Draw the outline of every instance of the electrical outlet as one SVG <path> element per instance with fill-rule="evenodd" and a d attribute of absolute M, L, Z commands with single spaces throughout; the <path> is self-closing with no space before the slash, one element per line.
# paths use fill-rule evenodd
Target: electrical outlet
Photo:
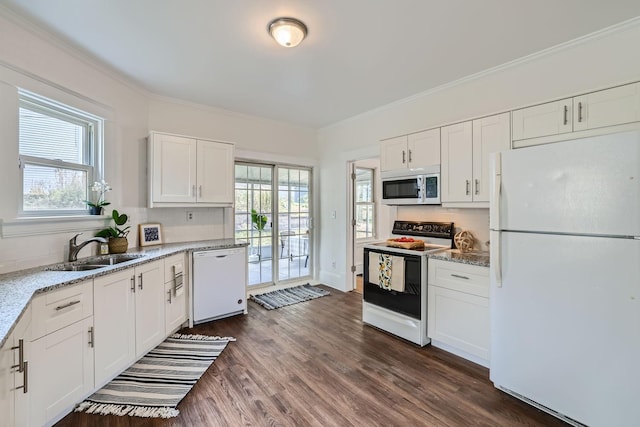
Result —
<path fill-rule="evenodd" d="M 186 214 L 186 220 L 189 221 L 193 221 L 194 217 L 193 211 L 187 211 Z"/>

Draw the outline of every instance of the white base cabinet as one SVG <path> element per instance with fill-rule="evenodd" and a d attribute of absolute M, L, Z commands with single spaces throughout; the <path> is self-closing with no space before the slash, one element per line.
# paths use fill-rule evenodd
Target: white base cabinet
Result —
<path fill-rule="evenodd" d="M 164 283 L 163 276 L 164 266 L 163 261 L 155 261 L 135 268 L 135 325 L 136 347 L 136 359 L 141 357 L 165 339 Z"/>
<path fill-rule="evenodd" d="M 93 326 L 93 317 L 89 317 L 36 340 L 31 343 L 30 370 L 29 374 L 31 394 L 30 406 L 31 426 L 41 426 L 60 419 L 77 403 L 89 394 L 94 389 Z"/>
<path fill-rule="evenodd" d="M 428 278 L 428 335 L 434 345 L 488 367 L 490 358 L 489 268 L 485 267 L 464 264 L 440 260 L 429 259 Z"/>
<path fill-rule="evenodd" d="M 181 326 L 187 319 L 187 280 L 185 268 L 185 255 L 179 254 L 165 259 L 164 269 L 165 314 L 165 335 L 169 335 L 181 327 Z"/>
<path fill-rule="evenodd" d="M 134 298 L 135 280 L 133 268 L 94 279 L 94 295 L 95 299 L 94 314 L 95 336 L 95 381 L 96 387 L 100 387 L 129 366 L 135 359 L 135 302 Z"/>

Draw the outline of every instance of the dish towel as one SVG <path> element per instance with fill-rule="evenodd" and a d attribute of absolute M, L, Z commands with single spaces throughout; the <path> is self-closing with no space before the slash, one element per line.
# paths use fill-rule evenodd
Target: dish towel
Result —
<path fill-rule="evenodd" d="M 183 264 L 179 263 L 173 266 L 174 272 L 174 290 L 175 296 L 181 296 L 184 292 L 184 283 Z"/>
<path fill-rule="evenodd" d="M 401 292 L 405 292 L 405 285 L 404 274 L 405 266 L 404 257 L 377 253 L 369 252 L 369 283 L 376 285 L 383 289 Z"/>

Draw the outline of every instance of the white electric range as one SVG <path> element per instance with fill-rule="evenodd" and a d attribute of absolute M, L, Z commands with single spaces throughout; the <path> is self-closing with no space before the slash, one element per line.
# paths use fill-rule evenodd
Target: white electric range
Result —
<path fill-rule="evenodd" d="M 405 221 L 395 221 L 392 233 L 392 238 L 405 237 L 416 237 L 425 242 L 424 249 L 407 249 L 388 246 L 386 241 L 364 245 L 363 304 L 363 322 L 415 343 L 421 346 L 427 345 L 430 341 L 427 334 L 427 254 L 452 248 L 454 229 L 454 223 Z M 379 264 L 383 259 L 380 255 L 391 257 L 391 266 L 401 264 L 398 268 L 403 273 L 399 276 L 391 274 L 392 281 L 404 282 L 390 290 L 379 285 Z"/>

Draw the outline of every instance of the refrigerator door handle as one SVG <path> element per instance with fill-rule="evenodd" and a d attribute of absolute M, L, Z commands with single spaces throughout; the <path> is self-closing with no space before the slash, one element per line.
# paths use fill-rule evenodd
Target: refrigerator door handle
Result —
<path fill-rule="evenodd" d="M 498 230 L 501 228 L 500 219 L 501 183 L 501 153 L 498 152 L 491 155 L 491 162 L 493 186 L 491 188 L 490 203 L 490 230 Z"/>
<path fill-rule="evenodd" d="M 490 261 L 491 265 L 494 270 L 495 281 L 496 287 L 501 288 L 502 286 L 501 258 L 501 231 L 490 231 Z"/>

